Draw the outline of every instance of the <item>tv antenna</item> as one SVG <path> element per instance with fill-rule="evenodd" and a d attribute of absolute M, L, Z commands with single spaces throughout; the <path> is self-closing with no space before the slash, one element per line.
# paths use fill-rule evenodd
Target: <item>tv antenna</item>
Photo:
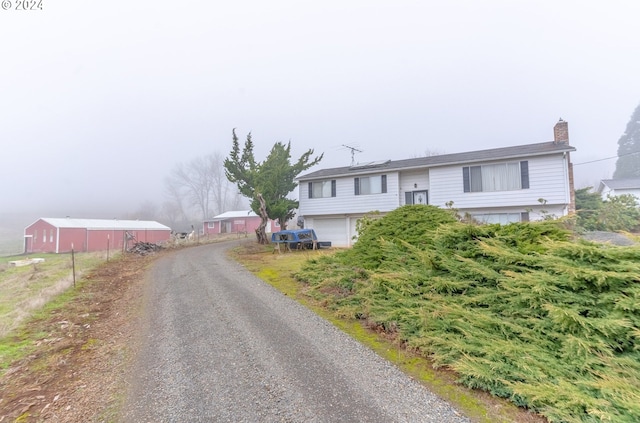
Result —
<path fill-rule="evenodd" d="M 359 152 L 362 153 L 362 150 L 357 149 L 357 148 L 346 145 L 343 144 L 342 146 L 350 150 L 351 152 L 351 165 L 352 167 L 355 163 L 355 159 L 354 158 L 355 152 Z"/>

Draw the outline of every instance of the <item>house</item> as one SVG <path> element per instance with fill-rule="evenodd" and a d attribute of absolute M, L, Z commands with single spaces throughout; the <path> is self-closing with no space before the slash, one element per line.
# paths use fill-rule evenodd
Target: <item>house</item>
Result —
<path fill-rule="evenodd" d="M 161 243 L 170 240 L 171 228 L 154 221 L 149 221 L 106 219 L 47 218 L 41 218 L 25 228 L 24 233 L 24 253 L 65 253 L 73 251 L 82 252 L 102 251 L 109 249 L 121 249 L 135 242 Z"/>
<path fill-rule="evenodd" d="M 612 179 L 602 180 L 599 185 L 597 192 L 601 195 L 603 200 L 605 200 L 610 196 L 616 196 L 626 194 L 634 195 L 640 204 L 640 178 L 627 178 L 623 179 Z"/>
<path fill-rule="evenodd" d="M 350 246 L 356 234 L 356 222 L 368 212 L 377 211 L 383 214 L 405 204 L 429 204 L 441 207 L 453 206 L 462 214 L 468 214 L 480 221 L 505 223 L 540 219 L 550 215 L 561 217 L 575 211 L 572 166 L 569 153 L 576 150 L 569 145 L 568 123 L 561 120 L 554 126 L 554 141 L 452 154 L 393 161 L 389 160 L 359 164 L 353 166 L 318 170 L 298 177 L 299 187 L 299 216 L 303 216 L 305 227 L 314 229 L 320 241 L 330 241 L 333 246 Z"/>
<path fill-rule="evenodd" d="M 245 210 L 241 211 L 229 211 L 216 216 L 203 222 L 203 234 L 208 235 L 234 233 L 243 233 L 254 232 L 260 224 L 261 218 L 251 210 Z M 265 231 L 267 233 L 280 231 L 279 224 L 275 221 L 269 219 Z"/>

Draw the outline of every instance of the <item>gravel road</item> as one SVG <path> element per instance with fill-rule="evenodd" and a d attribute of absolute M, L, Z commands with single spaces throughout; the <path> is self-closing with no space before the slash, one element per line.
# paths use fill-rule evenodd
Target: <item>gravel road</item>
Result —
<path fill-rule="evenodd" d="M 158 260 L 150 271 L 142 339 L 131 378 L 131 383 L 122 417 L 123 422 L 458 422 L 470 422 L 465 417 L 393 366 L 316 315 L 255 277 L 241 266 L 225 257 L 224 250 L 236 243 L 220 243 L 180 250 Z"/>

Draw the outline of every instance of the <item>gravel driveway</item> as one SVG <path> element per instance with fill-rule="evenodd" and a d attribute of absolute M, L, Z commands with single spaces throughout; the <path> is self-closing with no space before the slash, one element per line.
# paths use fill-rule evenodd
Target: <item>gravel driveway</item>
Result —
<path fill-rule="evenodd" d="M 122 421 L 131 422 L 469 422 L 466 418 L 393 366 L 316 315 L 255 277 L 241 266 L 225 257 L 224 250 L 235 243 L 221 243 L 181 250 L 157 261 L 151 270 L 145 314 L 146 321 Z"/>

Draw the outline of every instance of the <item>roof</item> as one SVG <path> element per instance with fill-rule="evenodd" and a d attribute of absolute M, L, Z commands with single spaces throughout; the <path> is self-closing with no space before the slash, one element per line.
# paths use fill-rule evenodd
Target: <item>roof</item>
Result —
<path fill-rule="evenodd" d="M 613 189 L 621 190 L 622 189 L 640 189 L 640 177 L 635 178 L 613 179 L 601 180 L 601 187 L 602 189 L 602 184 L 606 185 L 608 188 Z M 601 191 L 601 189 L 598 190 Z"/>
<path fill-rule="evenodd" d="M 552 154 L 575 151 L 576 149 L 568 144 L 551 142 L 539 143 L 458 153 L 391 161 L 381 161 L 368 164 L 359 164 L 354 166 L 324 169 L 309 173 L 298 177 L 297 180 L 307 180 L 331 177 L 371 173 L 377 171 L 381 171 L 425 168 L 479 162 L 493 160 L 519 158 Z"/>
<path fill-rule="evenodd" d="M 259 217 L 251 210 L 244 210 L 240 211 L 229 211 L 213 217 L 205 221 L 214 221 L 230 219 L 234 218 L 247 217 Z"/>
<path fill-rule="evenodd" d="M 84 228 L 92 230 L 170 230 L 170 228 L 158 222 L 154 221 L 128 220 L 108 219 L 90 219 L 68 218 L 42 218 L 40 219 L 58 228 Z"/>

